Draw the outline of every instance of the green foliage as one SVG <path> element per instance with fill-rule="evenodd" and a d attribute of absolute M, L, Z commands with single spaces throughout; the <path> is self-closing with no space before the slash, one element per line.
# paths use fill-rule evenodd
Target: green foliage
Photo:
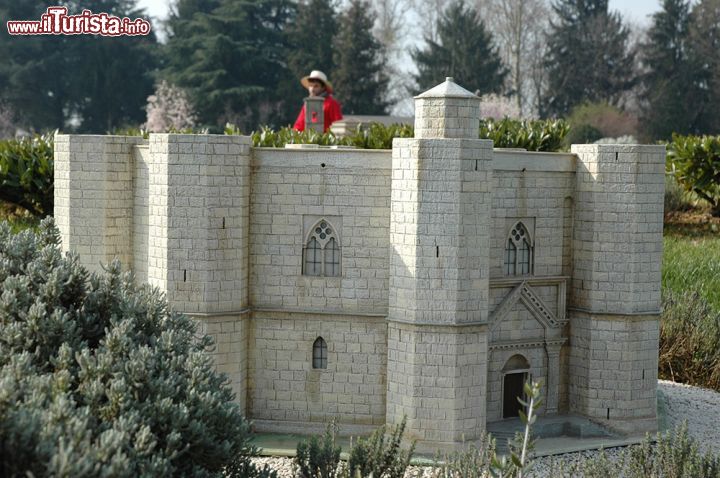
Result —
<path fill-rule="evenodd" d="M 662 273 L 662 285 L 663 291 L 672 292 L 679 295 L 688 292 L 696 292 L 700 294 L 703 300 L 708 302 L 713 310 L 720 313 L 720 236 L 717 229 L 711 227 L 708 231 L 699 235 L 689 235 L 677 234 L 671 230 L 667 232 L 664 239 Z"/>
<path fill-rule="evenodd" d="M 439 463 L 432 475 L 433 478 L 485 478 L 490 476 L 490 465 L 496 456 L 495 449 L 495 442 L 490 435 L 484 434 L 476 445 L 469 445 L 442 458 L 435 461 Z"/>
<path fill-rule="evenodd" d="M 573 124 L 569 131 L 568 135 L 566 138 L 566 145 L 569 146 L 573 144 L 587 144 L 592 143 L 604 137 L 601 131 L 595 127 L 589 124 Z"/>
<path fill-rule="evenodd" d="M 664 204 L 664 213 L 667 214 L 672 212 L 685 211 L 692 209 L 693 205 L 691 194 L 684 190 L 677 181 L 674 175 L 670 174 L 666 174 L 665 179 Z"/>
<path fill-rule="evenodd" d="M 303 478 L 334 478 L 338 476 L 338 467 L 340 459 L 341 448 L 336 442 L 336 438 L 338 431 L 338 427 L 335 422 L 331 422 L 326 427 L 325 432 L 321 438 L 314 436 L 310 437 L 308 441 L 303 441 L 298 444 L 296 456 L 294 460 L 295 465 L 299 474 Z"/>
<path fill-rule="evenodd" d="M 401 443 L 406 424 L 406 416 L 402 422 L 393 428 L 386 442 L 386 426 L 377 429 L 369 438 L 359 438 L 351 449 L 348 464 L 349 478 L 356 476 L 382 478 L 403 478 L 408 467 L 414 451 L 414 443 L 408 450 L 402 450 Z"/>
<path fill-rule="evenodd" d="M 485 120 L 480 122 L 480 138 L 492 139 L 496 148 L 524 148 L 530 151 L 559 151 L 563 149 L 564 140 L 569 130 L 568 123 L 562 120 L 545 120 L 523 121 L 506 118 L 502 120 Z"/>
<path fill-rule="evenodd" d="M 720 106 L 720 56 L 717 52 L 720 48 L 720 11 L 717 0 L 700 0 L 693 3 L 689 25 L 689 41 L 688 47 L 691 67 L 691 82 L 679 85 L 680 88 L 700 93 L 698 98 L 686 107 L 697 108 L 697 132 L 701 134 L 718 134 L 720 130 L 720 115 L 716 114 Z"/>
<path fill-rule="evenodd" d="M 673 141 L 668 145 L 667 158 L 670 168 L 678 181 L 687 191 L 691 191 L 709 203 L 714 216 L 720 216 L 720 136 L 685 136 L 673 135 Z"/>
<path fill-rule="evenodd" d="M 426 49 L 414 51 L 413 57 L 419 72 L 415 78 L 420 90 L 428 89 L 444 81 L 449 75 L 459 84 L 479 95 L 500 92 L 507 74 L 497 50 L 493 45 L 493 38 L 474 8 L 465 4 L 463 0 L 457 0 L 449 5 L 437 22 L 439 42 L 426 37 Z"/>
<path fill-rule="evenodd" d="M 666 379 L 720 390 L 720 311 L 713 309 L 699 292 L 688 291 L 677 293 L 666 290 L 663 299 L 663 313 L 660 334 L 659 376 Z"/>
<path fill-rule="evenodd" d="M 215 0 L 204 2 L 193 0 L 180 0 L 168 19 L 168 39 L 165 52 L 166 64 L 164 75 L 171 83 L 187 90 L 198 114 L 200 123 L 218 127 L 230 121 L 247 130 L 262 122 L 277 120 L 283 101 L 279 85 L 291 78 L 286 62 L 287 39 L 284 30 L 294 17 L 294 4 L 287 0 L 262 0 L 250 2 L 239 2 L 231 0 Z"/>
<path fill-rule="evenodd" d="M 628 47 L 629 29 L 623 24 L 619 13 L 609 13 L 607 0 L 556 0 L 552 2 L 553 18 L 549 35 L 545 62 L 548 73 L 548 85 L 544 100 L 545 106 L 542 115 L 555 116 L 565 116 L 577 105 L 587 102 L 593 103 L 600 102 L 617 104 L 621 96 L 634 85 L 634 55 Z"/>
<path fill-rule="evenodd" d="M 340 15 L 338 32 L 333 45 L 335 52 L 334 60 L 336 67 L 331 78 L 335 91 L 334 95 L 340 103 L 344 114 L 385 114 L 388 105 L 385 99 L 388 82 L 384 49 L 372 33 L 375 18 L 369 3 L 364 0 L 351 0 L 346 11 Z"/>
<path fill-rule="evenodd" d="M 697 133 L 702 127 L 701 122 L 704 105 L 707 99 L 701 84 L 704 76 L 699 63 L 693 59 L 692 43 L 690 39 L 690 4 L 685 0 L 663 0 L 662 10 L 652 15 L 652 24 L 647 35 L 647 41 L 641 45 L 641 53 L 648 70 L 642 77 L 643 89 L 643 117 L 641 123 L 644 135 L 651 139 L 669 140 L 674 132 L 680 134 Z"/>
<path fill-rule="evenodd" d="M 372 123 L 366 127 L 358 126 L 357 130 L 345 138 L 343 142 L 352 146 L 363 149 L 392 149 L 393 138 L 412 138 L 414 135 L 414 128 L 409 125 L 396 124 L 385 126 L 379 123 Z"/>
<path fill-rule="evenodd" d="M 250 464 L 249 425 L 243 418 L 224 377 L 216 373 L 207 351 L 212 339 L 198 335 L 196 324 L 185 316 L 170 311 L 162 293 L 147 285 L 138 285 L 129 273 L 122 273 L 116 261 L 102 274 L 89 274 L 75 255 L 62 255 L 59 233 L 49 218 L 41 223 L 37 234 L 27 230 L 13 236 L 7 224 L 0 224 L 0 443 L 13 453 L 2 453 L 0 467 L 7 476 L 106 476 L 125 477 L 148 476 L 190 476 L 194 477 L 255 476 L 257 470 Z"/>
<path fill-rule="evenodd" d="M 22 37 L 22 41 L 5 33 L 0 36 L 0 50 L 4 59 L 0 64 L 0 96 L 8 102 L 19 115 L 19 125 L 29 130 L 40 131 L 59 128 L 76 128 L 80 132 L 100 133 L 120 125 L 144 121 L 144 107 L 147 97 L 153 90 L 152 72 L 158 64 L 156 35 L 152 32 L 146 36 L 116 38 L 81 35 L 43 35 Z M 89 0 L 81 2 L 65 2 L 72 14 L 79 14 L 84 9 L 132 18 L 147 16 L 131 0 Z M 5 19 L 39 19 L 48 6 L 37 2 L 15 2 L 7 1 L 0 2 L 0 11 Z"/>
<path fill-rule="evenodd" d="M 54 162 L 53 157 L 53 132 L 40 136 L 0 141 L 0 200 L 20 206 L 40 217 L 52 214 L 54 194 L 53 181 Z"/>
<path fill-rule="evenodd" d="M 298 3 L 295 21 L 287 27 L 287 34 L 291 48 L 288 54 L 288 65 L 297 82 L 303 76 L 307 75 L 313 70 L 320 70 L 327 74 L 330 80 L 334 81 L 333 73 L 335 69 L 333 40 L 338 30 L 338 22 L 334 0 L 309 0 Z"/>
<path fill-rule="evenodd" d="M 565 477 L 606 478 L 610 477 L 641 478 L 653 477 L 674 478 L 714 478 L 720 475 L 720 458 L 709 453 L 703 454 L 699 452 L 697 443 L 688 436 L 687 425 L 685 424 L 664 434 L 658 434 L 654 439 L 649 436 L 639 445 L 624 450 L 617 461 L 611 461 L 604 452 L 594 458 L 571 465 L 558 465 L 551 471 L 552 476 Z"/>
<path fill-rule="evenodd" d="M 320 133 L 313 130 L 298 131 L 290 127 L 285 127 L 276 131 L 267 126 L 262 126 L 259 130 L 252 133 L 252 142 L 254 147 L 270 147 L 281 148 L 288 144 L 314 144 L 327 146 L 343 144 L 341 140 L 335 136 L 332 132 Z"/>
<path fill-rule="evenodd" d="M 575 107 L 567 120 L 571 126 L 568 136 L 568 145 L 591 143 L 602 138 L 616 138 L 624 136 L 633 136 L 637 134 L 637 118 L 622 110 L 606 103 L 587 103 Z"/>

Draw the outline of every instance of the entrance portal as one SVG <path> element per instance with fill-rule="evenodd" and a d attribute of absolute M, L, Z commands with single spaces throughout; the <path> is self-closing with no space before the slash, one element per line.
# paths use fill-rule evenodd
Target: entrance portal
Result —
<path fill-rule="evenodd" d="M 519 417 L 519 411 L 524 411 L 523 405 L 519 403 L 518 398 L 525 400 L 523 388 L 527 378 L 527 373 L 520 372 L 518 373 L 508 373 L 504 375 L 503 391 L 503 418 Z"/>
<path fill-rule="evenodd" d="M 518 398 L 525 400 L 524 389 L 524 384 L 528 381 L 530 370 L 530 365 L 527 360 L 523 355 L 517 354 L 509 358 L 502 370 L 503 380 L 502 417 L 507 418 L 518 417 L 520 411 L 524 411 L 524 406 L 519 403 Z"/>

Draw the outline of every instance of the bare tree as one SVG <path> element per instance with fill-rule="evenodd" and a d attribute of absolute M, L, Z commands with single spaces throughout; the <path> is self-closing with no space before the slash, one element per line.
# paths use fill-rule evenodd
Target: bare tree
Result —
<path fill-rule="evenodd" d="M 419 28 L 421 40 L 429 39 L 434 42 L 438 42 L 438 32 L 437 27 L 439 19 L 443 13 L 450 0 L 411 0 L 415 15 L 417 16 L 417 27 Z"/>
<path fill-rule="evenodd" d="M 397 104 L 408 96 L 413 87 L 408 70 L 411 66 L 407 45 L 410 29 L 407 12 L 413 9 L 415 0 L 371 0 L 376 19 L 374 27 L 374 36 L 384 47 L 386 70 L 389 79 L 387 95 L 388 103 Z"/>
<path fill-rule="evenodd" d="M 493 33 L 503 59 L 510 72 L 508 86 L 514 97 L 521 115 L 535 109 L 533 100 L 541 89 L 540 79 L 533 75 L 538 74 L 544 48 L 544 42 L 548 19 L 548 6 L 546 0 L 491 0 L 487 2 L 478 2 L 480 11 L 484 13 L 487 26 Z"/>

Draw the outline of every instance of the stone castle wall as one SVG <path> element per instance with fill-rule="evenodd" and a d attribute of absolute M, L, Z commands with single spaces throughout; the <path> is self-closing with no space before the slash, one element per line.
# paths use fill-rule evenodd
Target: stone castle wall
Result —
<path fill-rule="evenodd" d="M 473 138 L 477 128 L 476 97 L 448 81 L 419 97 L 417 138 L 395 140 L 392 152 L 318 148 L 282 149 L 250 148 L 250 138 L 237 136 L 153 134 L 148 141 L 127 137 L 56 135 L 55 215 L 64 249 L 78 252 L 82 263 L 93 270 L 117 257 L 142 279 L 164 290 L 172 307 L 193 316 L 216 341 L 214 356 L 218 369 L 227 374 L 238 401 L 260 429 L 305 431 L 333 417 L 359 430 L 408 418 L 408 433 L 422 444 L 451 445 L 478 437 L 488 421 L 503 418 L 503 378 L 518 354 L 532 377 L 544 381 L 544 413 L 576 412 L 624 431 L 653 430 L 655 422 L 664 150 L 650 146 L 585 145 L 573 147 L 573 153 L 534 153 L 512 150 L 493 150 L 490 142 Z M 321 220 L 332 228 L 341 256 L 339 276 L 310 276 L 303 272 L 307 241 Z M 508 233 L 521 221 L 532 241 L 532 267 L 528 274 L 506 274 Z M 313 343 L 321 336 L 327 344 L 328 368 L 312 368 Z"/>

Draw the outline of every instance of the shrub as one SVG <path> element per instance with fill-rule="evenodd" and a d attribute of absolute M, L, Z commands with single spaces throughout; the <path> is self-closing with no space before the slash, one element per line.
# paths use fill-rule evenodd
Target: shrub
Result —
<path fill-rule="evenodd" d="M 252 476 L 259 473 L 250 463 L 249 426 L 240 413 L 224 377 L 215 372 L 209 355 L 204 352 L 211 344 L 209 336 L 198 337 L 195 324 L 185 316 L 169 311 L 164 295 L 147 285 L 137 285 L 116 261 L 103 274 L 89 274 L 74 255 L 63 256 L 59 249 L 59 233 L 49 218 L 41 222 L 37 234 L 27 230 L 13 236 L 7 223 L 0 224 L 0 442 L 5 447 L 0 454 L 1 476 L 198 476 Z"/>
<path fill-rule="evenodd" d="M 569 146 L 573 144 L 588 144 L 593 143 L 603 138 L 603 133 L 594 126 L 587 124 L 581 124 L 579 125 L 573 125 L 570 129 L 566 139 L 567 145 Z"/>
<path fill-rule="evenodd" d="M 467 478 L 485 478 L 490 476 L 491 464 L 496 455 L 495 446 L 495 442 L 490 435 L 484 434 L 477 444 L 469 445 L 461 449 L 443 457 L 443 459 L 435 459 L 439 464 L 432 475 L 435 478 L 454 478 L 458 477 Z"/>
<path fill-rule="evenodd" d="M 713 216 L 720 217 L 720 136 L 680 136 L 674 134 L 672 142 L 668 146 L 667 157 L 670 169 L 680 184 L 688 191 L 692 191 L 710 204 Z"/>
<path fill-rule="evenodd" d="M 493 139 L 495 148 L 523 148 L 529 151 L 540 151 L 549 152 L 562 150 L 564 141 L 569 129 L 567 122 L 560 120 L 513 120 L 507 118 L 499 121 L 491 120 L 481 120 L 479 138 Z"/>
<path fill-rule="evenodd" d="M 604 137 L 614 138 L 629 135 L 637 136 L 638 128 L 638 121 L 636 117 L 613 106 L 606 103 L 593 103 L 579 106 L 573 109 L 568 119 L 571 126 L 570 136 L 574 137 L 578 134 L 573 130 L 580 129 L 593 130 L 598 132 L 600 136 L 591 140 L 591 142 Z"/>
<path fill-rule="evenodd" d="M 288 144 L 303 144 L 334 145 L 343 144 L 341 140 L 335 136 L 332 132 L 320 133 L 313 130 L 308 130 L 300 132 L 290 127 L 284 127 L 277 131 L 267 126 L 261 126 L 259 130 L 255 131 L 251 134 L 253 147 L 270 147 L 281 148 Z M 225 131 L 234 131 L 229 124 Z"/>
<path fill-rule="evenodd" d="M 0 141 L 0 200 L 11 203 L 24 208 L 34 214 L 41 217 L 52 214 L 53 210 L 53 172 L 54 168 L 53 153 L 53 132 L 44 135 L 27 138 Z"/>
<path fill-rule="evenodd" d="M 604 452 L 594 458 L 571 465 L 555 463 L 549 476 L 562 477 L 582 476 L 588 478 L 604 478 L 621 476 L 627 478 L 663 477 L 668 478 L 715 478 L 720 475 L 720 458 L 711 454 L 700 454 L 697 443 L 688 436 L 687 425 L 685 424 L 664 434 L 657 434 L 654 440 L 649 436 L 639 445 L 628 448 L 621 453 L 617 461 L 611 461 Z"/>
<path fill-rule="evenodd" d="M 686 291 L 682 293 L 665 290 L 663 300 L 663 312 L 660 333 L 659 368 L 660 377 L 683 383 L 693 384 L 720 390 L 720 312 L 713 311 L 704 298 L 696 291 Z"/>
<path fill-rule="evenodd" d="M 300 442 L 297 447 L 297 451 L 294 463 L 300 476 L 306 478 L 334 478 L 338 476 L 338 467 L 340 459 L 341 448 L 336 442 L 338 427 L 334 421 L 327 425 L 325 432 L 322 437 L 312 436 L 309 440 Z"/>
<path fill-rule="evenodd" d="M 368 439 L 360 438 L 351 449 L 348 464 L 348 471 L 351 478 L 357 476 L 366 477 L 371 476 L 375 478 L 403 478 L 414 451 L 414 443 L 408 450 L 401 450 L 401 443 L 406 424 L 406 417 L 400 424 L 395 426 L 386 442 L 386 426 L 377 429 Z"/>
<path fill-rule="evenodd" d="M 671 212 L 686 211 L 692 209 L 693 205 L 688 192 L 684 190 L 677 180 L 675 176 L 671 174 L 666 174 L 665 179 L 664 206 L 664 213 L 667 214 Z"/>
<path fill-rule="evenodd" d="M 378 123 L 372 123 L 366 127 L 359 126 L 355 132 L 343 139 L 343 143 L 359 148 L 366 149 L 392 149 L 393 138 L 412 138 L 414 135 L 414 128 L 409 125 L 394 124 L 388 126 Z"/>

